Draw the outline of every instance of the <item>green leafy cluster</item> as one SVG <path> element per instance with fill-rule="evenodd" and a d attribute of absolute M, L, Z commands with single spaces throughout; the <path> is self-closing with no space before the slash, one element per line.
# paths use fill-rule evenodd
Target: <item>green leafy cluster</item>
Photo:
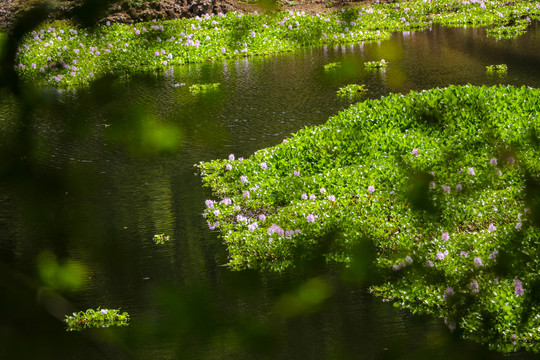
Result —
<path fill-rule="evenodd" d="M 368 90 L 365 86 L 367 86 L 363 84 L 361 85 L 355 84 L 350 84 L 346 86 L 341 88 L 337 91 L 337 95 L 341 97 L 359 97 L 365 94 Z"/>
<path fill-rule="evenodd" d="M 388 64 L 387 63 L 384 59 L 379 60 L 381 61 L 373 61 L 365 62 L 364 65 L 366 69 L 370 70 L 377 69 L 381 69 L 387 67 Z"/>
<path fill-rule="evenodd" d="M 325 64 L 324 67 L 325 71 L 332 71 L 340 68 L 341 66 L 341 62 L 332 62 L 334 63 Z"/>
<path fill-rule="evenodd" d="M 525 34 L 526 30 L 530 24 L 530 22 L 526 20 L 517 20 L 514 25 L 509 25 L 491 28 L 486 30 L 487 37 L 508 38 L 514 38 L 519 36 Z"/>
<path fill-rule="evenodd" d="M 64 321 L 67 325 L 67 331 L 79 331 L 86 328 L 100 328 L 114 326 L 129 326 L 130 316 L 127 312 L 120 313 L 120 309 L 100 309 L 99 307 L 95 310 L 93 309 L 89 309 L 75 313 L 71 316 L 66 315 Z"/>
<path fill-rule="evenodd" d="M 189 91 L 193 94 L 197 94 L 204 93 L 211 91 L 215 91 L 219 89 L 220 85 L 220 83 L 210 83 L 208 84 L 196 84 L 192 85 L 189 87 Z"/>
<path fill-rule="evenodd" d="M 133 25 L 113 24 L 91 28 L 81 29 L 67 22 L 48 23 L 28 35 L 24 40 L 17 55 L 17 70 L 22 78 L 59 87 L 75 87 L 87 85 L 95 79 L 112 73 L 123 77 L 139 71 L 167 69 L 173 65 L 288 52 L 309 45 L 349 43 L 386 39 L 395 31 L 412 31 L 424 29 L 435 23 L 450 26 L 481 26 L 494 25 L 500 27 L 527 16 L 531 19 L 540 18 L 540 6 L 525 0 L 509 2 L 503 0 L 479 2 L 448 0 L 421 1 L 415 0 L 396 3 L 372 4 L 340 11 L 310 15 L 303 12 L 279 12 L 266 15 L 231 13 L 185 19 L 144 22 Z"/>
<path fill-rule="evenodd" d="M 489 73 L 494 73 L 492 72 L 501 73 L 506 73 L 507 71 L 507 65 L 505 64 L 499 64 L 495 65 L 490 65 L 486 66 L 486 72 Z"/>
<path fill-rule="evenodd" d="M 205 184 L 212 188 L 217 200 L 207 200 L 206 218 L 211 229 L 219 229 L 229 252 L 229 266 L 236 269 L 255 268 L 279 271 L 303 261 L 321 257 L 330 262 L 352 263 L 356 249 L 368 238 L 376 252 L 375 266 L 386 280 L 371 289 L 374 293 L 416 312 L 432 313 L 445 318 L 450 326 L 459 328 L 464 335 L 506 352 L 521 347 L 539 351 L 540 310 L 530 297 L 540 285 L 540 235 L 534 220 L 540 210 L 530 187 L 540 172 L 540 90 L 531 88 L 451 86 L 444 89 L 390 95 L 384 98 L 357 103 L 318 127 L 307 127 L 275 147 L 259 150 L 248 159 L 236 159 L 232 153 L 228 160 L 217 160 L 198 164 Z M 523 285 L 524 295 L 520 294 L 515 281 Z"/>
<path fill-rule="evenodd" d="M 155 234 L 153 238 L 154 243 L 159 244 L 161 245 L 170 240 L 170 236 L 169 235 L 161 234 Z"/>

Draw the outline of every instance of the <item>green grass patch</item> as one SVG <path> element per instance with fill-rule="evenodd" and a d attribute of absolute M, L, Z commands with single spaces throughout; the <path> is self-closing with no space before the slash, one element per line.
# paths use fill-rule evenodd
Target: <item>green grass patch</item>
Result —
<path fill-rule="evenodd" d="M 356 252 L 368 239 L 374 255 L 373 263 L 384 280 L 371 291 L 415 312 L 428 313 L 445 318 L 450 327 L 458 329 L 465 336 L 486 343 L 502 352 L 521 348 L 539 351 L 540 316 L 534 296 L 540 286 L 539 207 L 540 145 L 540 90 L 532 88 L 451 86 L 447 88 L 393 95 L 353 105 L 321 126 L 304 128 L 276 147 L 259 150 L 247 159 L 236 160 L 233 154 L 228 159 L 199 163 L 204 183 L 213 190 L 217 200 L 207 200 L 205 216 L 211 229 L 218 229 L 228 248 L 231 269 L 253 268 L 277 271 L 314 259 L 354 265 Z"/>

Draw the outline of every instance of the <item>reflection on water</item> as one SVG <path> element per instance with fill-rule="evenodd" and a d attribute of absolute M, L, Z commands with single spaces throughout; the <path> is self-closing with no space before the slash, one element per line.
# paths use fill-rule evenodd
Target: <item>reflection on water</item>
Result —
<path fill-rule="evenodd" d="M 215 233 L 209 231 L 201 215 L 205 199 L 212 197 L 195 174 L 194 163 L 235 154 L 246 157 L 258 149 L 274 145 L 305 126 L 318 125 L 349 105 L 335 95 L 338 88 L 351 83 L 365 84 L 372 100 L 393 92 L 405 92 L 455 84 L 506 84 L 540 87 L 540 32 L 534 23 L 530 32 L 514 41 L 486 38 L 484 29 L 448 29 L 437 27 L 420 33 L 396 33 L 391 40 L 367 44 L 308 48 L 298 53 L 187 66 L 135 77 L 131 82 L 87 94 L 86 90 L 62 95 L 62 105 L 69 113 L 59 112 L 51 98 L 41 103 L 39 109 L 30 114 L 31 128 L 21 136 L 27 140 L 29 158 L 20 161 L 30 164 L 17 175 L 1 172 L 6 179 L 1 192 L 0 222 L 6 240 L 0 243 L 1 262 L 31 279 L 35 274 L 34 257 L 44 249 L 51 249 L 60 256 L 79 259 L 90 267 L 91 273 L 83 291 L 67 295 L 66 312 L 100 306 L 120 308 L 132 315 L 131 334 L 123 330 L 118 335 L 127 346 L 115 350 L 103 345 L 103 338 L 65 335 L 60 325 L 49 318 L 28 335 L 42 339 L 40 345 L 52 354 L 59 345 L 45 341 L 51 325 L 55 341 L 72 343 L 80 349 L 67 349 L 56 358 L 97 358 L 110 357 L 173 358 L 177 355 L 211 359 L 264 354 L 274 358 L 356 358 L 401 357 L 406 350 L 416 357 L 460 358 L 486 349 L 451 337 L 441 322 L 401 312 L 367 294 L 365 286 L 342 275 L 348 271 L 331 267 L 296 270 L 286 274 L 232 273 L 221 265 L 226 263 L 226 250 Z M 335 295 L 323 304 L 296 318 L 281 318 L 275 314 L 274 303 L 312 277 L 323 277 Z M 15 122 L 24 110 L 5 97 L 0 103 L 1 146 L 4 153 L 18 149 L 8 139 L 22 133 Z M 220 92 L 194 97 L 188 90 L 189 84 L 221 82 Z M 366 72 L 362 63 L 383 58 L 390 62 L 386 72 Z M 507 63 L 509 72 L 501 77 L 486 74 L 485 65 Z M 13 320 L 28 311 L 28 303 L 6 303 L 13 308 Z M 160 232 L 171 236 L 171 242 L 157 247 L 151 239 Z M 19 338 L 22 332 L 14 330 L 8 338 L 13 344 L 22 346 L 28 338 Z M 324 64 L 341 61 L 341 70 L 325 74 Z"/>

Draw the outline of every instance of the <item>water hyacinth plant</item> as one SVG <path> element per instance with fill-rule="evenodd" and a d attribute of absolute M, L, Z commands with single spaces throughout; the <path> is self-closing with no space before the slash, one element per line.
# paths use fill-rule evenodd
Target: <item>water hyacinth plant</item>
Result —
<path fill-rule="evenodd" d="M 218 90 L 220 86 L 220 83 L 210 83 L 208 84 L 196 84 L 192 85 L 189 87 L 189 91 L 193 94 L 197 94 L 209 92 Z"/>
<path fill-rule="evenodd" d="M 530 88 L 451 86 L 449 88 L 399 94 L 355 104 L 321 126 L 304 128 L 280 145 L 257 151 L 250 158 L 234 162 L 233 170 L 227 171 L 224 165 L 232 160 L 217 160 L 198 164 L 203 178 L 218 199 L 230 199 L 227 203 L 217 200 L 204 212 L 210 227 L 219 230 L 229 252 L 229 267 L 236 269 L 255 268 L 279 271 L 311 258 L 325 258 L 327 262 L 351 263 L 356 248 L 367 238 L 376 250 L 374 265 L 386 280 L 372 287 L 373 293 L 415 312 L 436 314 L 466 337 L 483 342 L 500 351 L 512 351 L 518 348 L 539 351 L 540 308 L 527 297 L 529 288 L 540 285 L 540 233 L 534 220 L 539 207 L 527 197 L 529 186 L 540 173 L 540 138 L 540 90 Z M 489 327 L 483 322 L 486 317 L 492 319 Z M 249 198 L 241 195 L 246 191 L 250 192 Z M 268 168 L 260 169 L 263 161 Z"/>
<path fill-rule="evenodd" d="M 377 69 L 381 69 L 387 67 L 388 64 L 387 63 L 384 59 L 379 60 L 381 61 L 373 61 L 365 62 L 364 65 L 366 69 L 370 70 Z"/>
<path fill-rule="evenodd" d="M 365 41 L 388 39 L 392 32 L 422 30 L 434 24 L 449 26 L 481 26 L 494 25 L 494 29 L 505 26 L 517 18 L 538 19 L 540 15 L 540 5 L 523 0 L 514 2 L 454 0 L 419 1 L 415 0 L 397 3 L 371 4 L 334 12 L 311 15 L 301 12 L 278 12 L 266 15 L 231 13 L 167 21 L 151 21 L 130 25 L 117 23 L 91 28 L 80 28 L 68 22 L 58 22 L 47 23 L 26 36 L 20 46 L 16 61 L 16 69 L 22 78 L 63 88 L 84 86 L 102 76 L 113 74 L 127 76 L 135 71 L 164 70 L 174 65 L 289 52 L 310 45 L 359 43 Z"/>
<path fill-rule="evenodd" d="M 500 64 L 496 65 L 490 65 L 486 66 L 486 72 L 489 74 L 493 73 L 504 74 L 507 72 L 507 65 L 505 64 Z"/>
<path fill-rule="evenodd" d="M 347 97 L 351 98 L 360 97 L 365 94 L 368 90 L 369 89 L 366 89 L 364 84 L 360 85 L 356 84 L 350 84 L 346 86 L 341 88 L 337 91 L 337 95 L 341 97 Z"/>
<path fill-rule="evenodd" d="M 100 309 L 99 307 L 96 309 L 90 309 L 76 313 L 71 316 L 66 315 L 64 321 L 67 325 L 67 331 L 79 331 L 86 328 L 100 328 L 114 326 L 129 326 L 130 316 L 127 312 L 120 313 L 120 309 Z"/>
<path fill-rule="evenodd" d="M 332 71 L 340 68 L 341 67 L 341 63 L 339 62 L 332 62 L 334 63 L 325 64 L 324 67 L 325 71 Z"/>
<path fill-rule="evenodd" d="M 155 234 L 153 238 L 154 243 L 157 244 L 161 245 L 170 240 L 170 236 L 169 235 L 161 234 Z"/>

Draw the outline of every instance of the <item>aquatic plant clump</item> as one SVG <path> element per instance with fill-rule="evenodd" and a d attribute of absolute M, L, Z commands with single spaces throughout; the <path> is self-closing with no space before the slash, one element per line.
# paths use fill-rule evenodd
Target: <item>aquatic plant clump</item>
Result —
<path fill-rule="evenodd" d="M 350 84 L 346 86 L 341 88 L 337 91 L 337 95 L 341 97 L 347 97 L 351 98 L 360 97 L 363 95 L 367 93 L 368 89 L 366 89 L 364 84 L 360 85 L 356 84 Z"/>
<path fill-rule="evenodd" d="M 501 73 L 505 74 L 507 72 L 507 68 L 508 69 L 506 64 L 498 64 L 496 65 L 490 65 L 486 66 L 486 72 L 489 73 Z"/>
<path fill-rule="evenodd" d="M 379 60 L 381 61 L 373 61 L 365 62 L 364 65 L 366 69 L 370 70 L 377 69 L 381 69 L 387 67 L 388 64 L 387 63 L 384 59 Z"/>
<path fill-rule="evenodd" d="M 16 60 L 16 69 L 23 79 L 62 88 L 85 86 L 97 78 L 112 74 L 125 76 L 137 71 L 160 70 L 168 69 L 174 65 L 289 52 L 308 45 L 360 43 L 366 41 L 388 39 L 392 32 L 422 30 L 434 24 L 449 26 L 480 26 L 495 25 L 495 29 L 510 24 L 517 18 L 527 18 L 526 22 L 540 17 L 540 5 L 526 1 L 476 1 L 436 0 L 427 2 L 418 0 L 395 3 L 373 4 L 334 12 L 311 15 L 301 12 L 280 12 L 267 15 L 230 13 L 167 21 L 155 21 L 139 23 L 134 25 L 115 24 L 83 29 L 66 22 L 47 23 L 26 36 L 20 46 Z"/>
<path fill-rule="evenodd" d="M 162 245 L 169 241 L 170 240 L 170 236 L 169 235 L 161 234 L 156 234 L 155 236 L 154 234 L 153 240 L 155 244 Z"/>
<path fill-rule="evenodd" d="M 334 63 L 325 64 L 324 67 L 325 71 L 332 71 L 340 68 L 341 66 L 341 62 L 332 62 Z"/>
<path fill-rule="evenodd" d="M 322 258 L 329 262 L 351 263 L 359 246 L 368 240 L 376 250 L 375 267 L 387 280 L 371 289 L 374 293 L 414 312 L 427 312 L 445 318 L 451 328 L 458 328 L 467 337 L 486 343 L 503 352 L 521 348 L 539 351 L 540 317 L 536 303 L 530 301 L 533 287 L 540 282 L 540 233 L 534 220 L 540 211 L 531 194 L 540 174 L 540 90 L 531 88 L 452 86 L 445 89 L 391 95 L 385 98 L 357 103 L 318 127 L 306 127 L 275 147 L 260 150 L 247 159 L 230 158 L 198 164 L 205 183 L 218 199 L 206 201 L 205 216 L 210 229 L 218 229 L 229 250 L 229 267 L 236 269 L 254 268 L 280 271 L 298 263 Z M 491 326 L 483 326 L 487 316 Z"/>
<path fill-rule="evenodd" d="M 114 326 L 129 326 L 130 316 L 127 312 L 120 313 L 120 309 L 102 309 L 99 308 L 95 309 L 90 309 L 76 313 L 71 316 L 66 315 L 64 321 L 67 325 L 67 331 L 79 331 L 86 328 L 100 328 Z"/>
<path fill-rule="evenodd" d="M 189 91 L 194 94 L 207 93 L 205 92 L 215 91 L 219 89 L 220 85 L 220 83 L 211 83 L 207 84 L 196 84 L 192 85 L 189 87 Z"/>

